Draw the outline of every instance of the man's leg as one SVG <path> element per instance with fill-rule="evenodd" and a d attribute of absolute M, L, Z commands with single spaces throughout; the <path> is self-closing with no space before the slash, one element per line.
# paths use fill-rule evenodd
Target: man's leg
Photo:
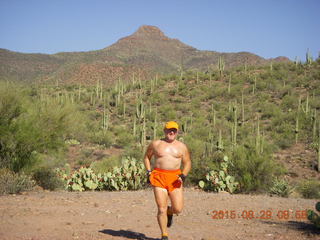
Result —
<path fill-rule="evenodd" d="M 163 188 L 158 187 L 154 187 L 154 194 L 156 203 L 158 208 L 158 212 L 157 217 L 158 222 L 162 235 L 162 236 L 167 235 L 168 235 L 167 230 L 167 213 L 168 195 L 167 190 Z"/>
<path fill-rule="evenodd" d="M 173 214 L 177 214 L 181 213 L 183 206 L 184 203 L 182 185 L 180 188 L 176 188 L 176 189 L 169 193 L 169 195 L 171 202 L 171 207 L 168 207 L 167 214 L 167 227 L 171 227 L 171 226 L 173 222 Z"/>
<path fill-rule="evenodd" d="M 171 202 L 171 208 L 169 208 L 169 214 L 177 214 L 181 213 L 181 212 L 183 208 L 184 203 L 183 190 L 182 185 L 180 188 L 176 188 L 176 189 L 169 193 L 169 195 Z"/>

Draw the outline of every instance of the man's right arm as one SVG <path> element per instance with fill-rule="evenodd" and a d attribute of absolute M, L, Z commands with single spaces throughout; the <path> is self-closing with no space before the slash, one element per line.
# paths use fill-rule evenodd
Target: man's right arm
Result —
<path fill-rule="evenodd" d="M 144 157 L 144 165 L 146 169 L 148 172 L 151 171 L 151 164 L 150 162 L 153 155 L 153 144 L 155 143 L 151 142 L 147 149 L 145 154 Z"/>

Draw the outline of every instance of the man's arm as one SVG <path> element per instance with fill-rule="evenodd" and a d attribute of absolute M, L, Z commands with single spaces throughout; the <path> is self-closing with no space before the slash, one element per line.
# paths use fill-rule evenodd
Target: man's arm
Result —
<path fill-rule="evenodd" d="M 146 169 L 148 172 L 151 171 L 151 164 L 150 162 L 153 155 L 153 142 L 151 142 L 148 147 L 144 156 L 144 165 Z"/>
<path fill-rule="evenodd" d="M 183 166 L 182 174 L 185 176 L 187 176 L 191 168 L 191 164 L 190 155 L 187 147 L 185 145 L 185 149 L 182 160 Z"/>

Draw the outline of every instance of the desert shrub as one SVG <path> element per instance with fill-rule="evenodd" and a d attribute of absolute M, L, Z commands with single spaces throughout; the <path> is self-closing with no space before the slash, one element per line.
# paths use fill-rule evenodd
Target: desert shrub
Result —
<path fill-rule="evenodd" d="M 19 193 L 19 192 L 31 190 L 34 186 L 34 181 L 28 176 L 22 173 L 23 174 L 18 174 L 8 169 L 4 168 L 0 168 L 0 195 L 7 194 Z"/>
<path fill-rule="evenodd" d="M 294 120 L 293 119 L 293 114 L 281 114 L 273 119 L 271 123 L 271 127 L 272 125 L 273 127 L 271 134 L 274 142 L 279 148 L 284 149 L 289 147 L 293 144 L 295 139 L 295 135 L 294 131 L 295 127 L 293 124 Z"/>
<path fill-rule="evenodd" d="M 15 135 L 18 130 L 18 126 L 16 123 L 16 119 L 21 115 L 24 110 L 22 107 L 22 100 L 18 92 L 10 91 L 4 86 L 0 84 L 0 168 L 12 168 L 12 163 L 13 155 L 15 155 L 15 148 L 18 147 L 15 139 Z"/>
<path fill-rule="evenodd" d="M 247 139 L 245 144 L 237 147 L 234 151 L 232 155 L 233 162 L 234 164 L 233 171 L 235 174 L 235 176 L 240 183 L 241 191 L 245 192 L 258 191 L 263 192 L 269 189 L 272 184 L 272 181 L 275 175 L 281 174 L 281 168 L 276 163 L 273 159 L 270 153 L 266 151 L 264 153 L 260 154 L 256 152 L 254 143 Z"/>
<path fill-rule="evenodd" d="M 272 185 L 269 190 L 270 193 L 273 194 L 283 197 L 288 197 L 291 192 L 292 192 L 293 188 L 289 185 L 288 181 L 287 181 L 284 179 L 275 178 L 273 181 Z"/>
<path fill-rule="evenodd" d="M 110 171 L 113 167 L 118 166 L 120 165 L 121 161 L 120 156 L 114 155 L 109 157 L 103 158 L 103 159 L 99 161 L 95 161 L 91 163 L 90 168 L 96 173 L 104 173 Z"/>
<path fill-rule="evenodd" d="M 277 116 L 281 114 L 280 108 L 276 105 L 271 103 L 265 102 L 267 103 L 261 104 L 261 108 L 262 114 L 261 119 L 266 119 L 271 118 Z"/>
<path fill-rule="evenodd" d="M 112 132 L 110 131 L 104 131 L 100 130 L 102 131 L 94 132 L 93 133 L 90 138 L 92 142 L 100 145 L 104 145 L 106 147 L 110 147 L 113 143 L 114 145 L 114 137 Z"/>
<path fill-rule="evenodd" d="M 297 189 L 300 194 L 305 198 L 312 199 L 320 199 L 320 182 L 316 180 L 305 180 L 298 185 Z"/>
<path fill-rule="evenodd" d="M 134 146 L 128 146 L 124 148 L 124 154 L 122 155 L 126 156 L 130 156 L 136 159 L 143 159 L 143 157 L 144 153 L 140 146 L 136 145 L 132 145 Z M 161 136 L 159 133 L 158 136 Z M 162 131 L 161 132 L 162 134 Z"/>
<path fill-rule="evenodd" d="M 18 88 L 8 89 L 0 85 L 0 167 L 8 168 L 16 172 L 33 167 L 37 162 L 34 152 L 42 153 L 51 150 L 56 150 L 64 146 L 64 139 L 73 123 L 69 117 L 74 113 L 67 105 L 63 106 L 57 105 L 53 103 L 44 103 L 37 101 L 31 102 L 21 96 Z"/>
<path fill-rule="evenodd" d="M 162 115 L 164 119 L 176 119 L 177 113 L 173 106 L 173 104 L 166 104 L 168 105 L 164 104 L 166 105 L 161 105 L 159 108 L 159 113 L 161 113 L 161 115 Z"/>
<path fill-rule="evenodd" d="M 185 144 L 188 146 L 190 153 L 192 157 L 192 159 L 200 159 L 202 154 L 204 151 L 205 147 L 205 143 L 199 139 L 197 138 L 195 138 L 188 134 L 188 135 L 185 136 L 184 139 Z"/>
<path fill-rule="evenodd" d="M 290 109 L 292 110 L 297 109 L 298 105 L 298 100 L 297 96 L 287 95 L 283 97 L 281 104 L 281 106 L 284 111 L 288 111 Z"/>
<path fill-rule="evenodd" d="M 115 134 L 117 137 L 116 141 L 117 145 L 121 146 L 122 147 L 133 145 L 134 141 L 135 140 L 133 135 L 131 134 L 131 130 L 129 133 L 128 129 L 122 128 L 118 128 L 115 132 Z"/>
<path fill-rule="evenodd" d="M 50 190 L 54 190 L 63 187 L 63 183 L 54 170 L 54 169 L 47 167 L 42 167 L 37 169 L 36 169 L 33 174 L 33 179 L 35 180 L 36 184 L 40 186 L 44 189 Z"/>

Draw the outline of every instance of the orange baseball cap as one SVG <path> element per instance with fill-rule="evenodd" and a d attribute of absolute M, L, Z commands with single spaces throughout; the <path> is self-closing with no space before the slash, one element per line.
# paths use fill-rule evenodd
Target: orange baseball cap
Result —
<path fill-rule="evenodd" d="M 179 128 L 178 124 L 174 121 L 169 121 L 168 123 L 167 121 L 164 128 L 167 129 L 172 129 L 173 128 L 178 130 Z"/>

